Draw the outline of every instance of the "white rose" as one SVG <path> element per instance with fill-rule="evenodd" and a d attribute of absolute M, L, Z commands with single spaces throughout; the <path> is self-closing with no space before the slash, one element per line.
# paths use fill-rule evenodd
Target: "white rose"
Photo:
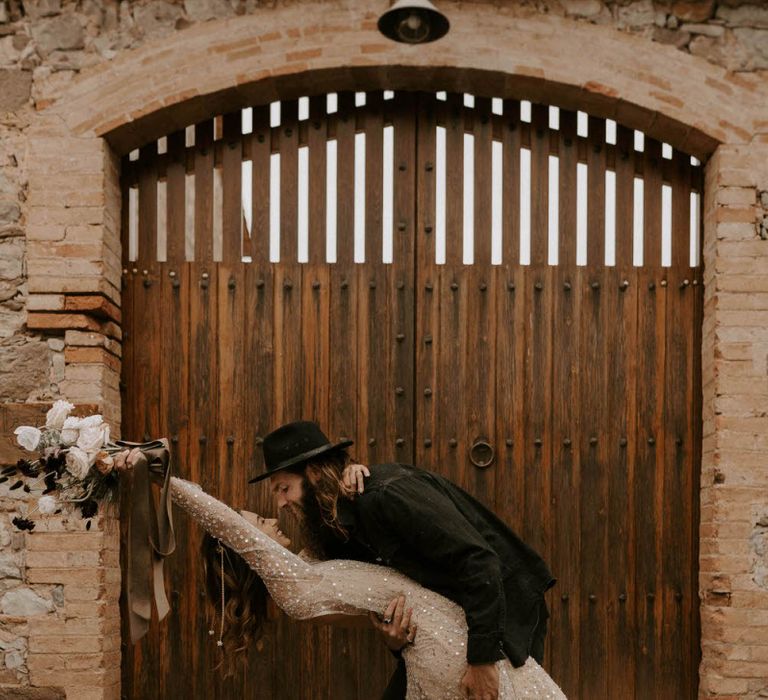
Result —
<path fill-rule="evenodd" d="M 92 463 L 89 455 L 84 451 L 77 447 L 71 447 L 67 453 L 66 462 L 67 470 L 74 476 L 79 479 L 84 479 L 87 475 Z"/>
<path fill-rule="evenodd" d="M 103 422 L 102 414 L 95 414 L 90 416 L 80 419 L 79 424 L 80 429 L 100 426 Z"/>
<path fill-rule="evenodd" d="M 87 452 L 97 452 L 104 446 L 104 428 L 100 425 L 96 427 L 86 427 L 80 429 L 77 441 L 77 447 Z"/>
<path fill-rule="evenodd" d="M 61 430 L 70 412 L 74 409 L 74 405 L 64 400 L 57 400 L 52 407 L 47 413 L 46 420 L 46 427 Z"/>
<path fill-rule="evenodd" d="M 29 426 L 20 426 L 15 429 L 14 433 L 17 437 L 17 441 L 20 446 L 29 451 L 35 451 L 40 441 L 42 435 L 41 431 L 37 428 Z"/>
<path fill-rule="evenodd" d="M 79 435 L 80 419 L 75 417 L 67 417 L 64 422 L 61 430 L 60 439 L 64 445 L 71 445 L 76 443 Z"/>
<path fill-rule="evenodd" d="M 48 495 L 44 495 L 39 498 L 38 503 L 38 509 L 41 514 L 48 515 L 55 513 L 59 506 L 57 499 L 55 497 Z"/>

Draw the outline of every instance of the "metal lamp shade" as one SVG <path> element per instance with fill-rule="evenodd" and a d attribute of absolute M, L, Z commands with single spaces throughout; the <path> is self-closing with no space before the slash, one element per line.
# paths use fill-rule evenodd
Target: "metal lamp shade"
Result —
<path fill-rule="evenodd" d="M 385 36 L 397 42 L 412 44 L 418 44 L 431 42 L 441 38 L 448 32 L 450 24 L 446 16 L 440 12 L 427 0 L 398 0 L 392 7 L 381 16 L 378 22 L 378 29 Z"/>

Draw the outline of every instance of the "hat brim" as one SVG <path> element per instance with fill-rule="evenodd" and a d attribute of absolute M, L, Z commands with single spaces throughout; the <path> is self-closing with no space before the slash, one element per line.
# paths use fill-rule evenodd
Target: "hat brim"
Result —
<path fill-rule="evenodd" d="M 248 481 L 248 483 L 255 483 L 270 477 L 279 472 L 302 463 L 321 454 L 335 450 L 345 448 L 353 444 L 353 440 L 345 440 L 336 444 L 327 444 L 296 456 L 279 464 L 274 468 Z"/>

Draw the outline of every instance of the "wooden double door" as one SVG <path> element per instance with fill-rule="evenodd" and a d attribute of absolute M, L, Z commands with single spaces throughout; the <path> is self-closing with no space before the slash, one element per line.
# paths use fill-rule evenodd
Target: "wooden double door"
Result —
<path fill-rule="evenodd" d="M 679 698 L 696 696 L 699 640 L 697 590 L 702 274 L 690 247 L 701 166 L 646 137 L 641 150 L 627 128 L 606 137 L 606 121 L 561 111 L 555 122 L 546 106 L 454 95 L 370 92 L 363 97 L 340 93 L 333 108 L 326 96 L 283 102 L 279 121 L 267 107 L 254 107 L 246 129 L 240 113 L 220 116 L 147 146 L 123 163 L 123 434 L 129 439 L 166 435 L 172 442 L 175 472 L 236 507 L 274 515 L 267 485 L 246 482 L 262 470 L 261 439 L 267 432 L 292 419 L 315 419 L 332 439 L 353 438 L 353 454 L 362 462 L 405 461 L 443 473 L 488 505 L 545 558 L 558 581 L 546 598 L 551 612 L 544 665 L 570 698 Z M 177 550 L 166 565 L 171 614 L 134 647 L 124 632 L 123 695 L 136 698 L 378 698 L 395 664 L 373 632 L 273 620 L 236 677 L 223 681 L 214 670 L 219 652 L 209 632 L 213 611 L 205 602 L 200 530 L 176 509 Z M 637 207 L 644 213 L 638 244 Z"/>

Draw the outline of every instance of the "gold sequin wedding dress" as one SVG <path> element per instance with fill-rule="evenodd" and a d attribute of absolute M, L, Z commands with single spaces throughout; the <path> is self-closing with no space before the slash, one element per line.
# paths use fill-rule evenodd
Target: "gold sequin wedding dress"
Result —
<path fill-rule="evenodd" d="M 364 615 L 369 611 L 382 612 L 393 598 L 401 594 L 406 596 L 407 605 L 413 607 L 413 620 L 419 625 L 415 642 L 402 650 L 407 672 L 407 700 L 462 700 L 459 684 L 466 669 L 465 660 L 467 629 L 463 610 L 450 600 L 417 584 L 410 579 L 389 568 L 357 561 L 333 560 L 311 563 L 294 554 L 264 534 L 235 511 L 206 493 L 196 484 L 172 476 L 171 493 L 173 501 L 187 512 L 206 530 L 241 555 L 263 580 L 276 604 L 289 616 L 298 619 L 308 619 L 330 614 Z M 561 690 L 535 660 L 529 657 L 522 667 L 514 668 L 508 660 L 497 661 L 500 673 L 499 700 L 565 698 Z"/>

